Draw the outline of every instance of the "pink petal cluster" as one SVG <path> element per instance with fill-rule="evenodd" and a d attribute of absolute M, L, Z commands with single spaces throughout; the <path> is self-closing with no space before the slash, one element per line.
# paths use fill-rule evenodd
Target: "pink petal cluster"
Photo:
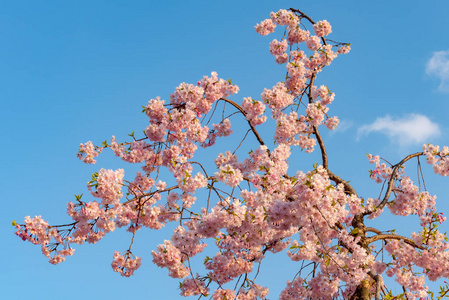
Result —
<path fill-rule="evenodd" d="M 288 46 L 287 41 L 288 40 L 277 41 L 279 40 L 275 39 L 270 43 L 270 53 L 276 58 L 276 62 L 279 64 L 283 64 L 287 62 L 288 60 L 288 56 L 286 52 Z"/>
<path fill-rule="evenodd" d="M 208 137 L 208 142 L 201 145 L 204 148 L 209 147 L 214 145 L 217 137 L 229 136 L 233 131 L 229 128 L 231 128 L 231 124 L 230 120 L 226 118 L 224 120 L 217 124 L 213 124 L 213 130 L 209 132 Z"/>
<path fill-rule="evenodd" d="M 244 100 L 243 101 L 241 105 L 246 114 L 246 119 L 250 122 L 252 126 L 256 126 L 261 124 L 265 122 L 267 120 L 267 116 L 263 115 L 265 111 L 266 106 L 261 101 L 257 101 L 251 98 L 247 97 L 242 99 Z"/>
<path fill-rule="evenodd" d="M 435 146 L 431 144 L 423 145 L 423 152 L 426 156 L 427 160 L 427 163 L 433 165 L 434 172 L 442 176 L 449 176 L 449 147 L 445 146 L 441 151 L 439 146 Z"/>
<path fill-rule="evenodd" d="M 212 298 L 210 299 L 217 300 L 225 300 L 223 299 L 230 300 L 234 300 L 235 298 L 235 292 L 234 290 L 226 289 L 218 289 L 212 294 Z"/>
<path fill-rule="evenodd" d="M 81 142 L 79 152 L 76 156 L 84 162 L 84 163 L 91 164 L 95 164 L 96 162 L 95 157 L 96 157 L 102 152 L 103 148 L 94 146 L 92 142 L 88 142 L 84 144 L 82 144 Z"/>
<path fill-rule="evenodd" d="M 294 97 L 289 93 L 284 83 L 279 82 L 273 88 L 269 89 L 265 88 L 261 96 L 262 100 L 269 105 L 269 108 L 276 112 L 292 104 Z"/>
<path fill-rule="evenodd" d="M 315 24 L 313 26 L 314 31 L 317 37 L 322 37 L 329 35 L 332 31 L 332 28 L 328 21 L 326 20 L 323 20 L 319 21 Z"/>
<path fill-rule="evenodd" d="M 335 129 L 338 125 L 340 121 L 338 118 L 339 117 L 333 116 L 335 117 L 328 118 L 324 123 L 325 126 L 330 130 L 331 130 Z"/>
<path fill-rule="evenodd" d="M 189 270 L 184 264 L 185 259 L 187 258 L 187 254 L 182 254 L 180 250 L 176 247 L 169 241 L 165 240 L 163 244 L 157 246 L 157 252 L 152 250 L 153 262 L 161 268 L 167 268 L 169 271 L 169 276 L 176 278 L 186 278 L 189 274 Z"/>
<path fill-rule="evenodd" d="M 129 253 L 128 252 L 124 255 L 122 255 L 117 251 L 115 251 L 113 257 L 113 261 L 111 264 L 112 269 L 116 272 L 118 272 L 121 276 L 128 277 L 132 275 L 133 275 L 134 271 L 138 269 L 141 265 L 141 258 L 139 257 L 131 258 Z"/>
<path fill-rule="evenodd" d="M 396 196 L 392 202 L 389 207 L 391 212 L 394 214 L 405 216 L 412 214 L 416 214 L 420 216 L 425 215 L 427 210 L 436 211 L 435 205 L 436 203 L 436 196 L 432 196 L 426 191 L 420 192 L 418 187 L 414 185 L 409 176 L 403 176 L 400 180 L 397 186 L 397 191 L 395 194 Z"/>
<path fill-rule="evenodd" d="M 51 264 L 57 264 L 65 260 L 65 256 L 70 256 L 74 254 L 74 249 L 67 245 L 57 229 L 49 226 L 47 222 L 40 216 L 36 216 L 33 218 L 26 216 L 24 225 L 15 224 L 15 234 L 20 237 L 24 241 L 28 241 L 36 245 L 41 245 L 41 253 L 48 258 Z M 63 243 L 64 248 L 57 251 L 54 245 L 58 245 Z M 51 243 L 53 240 L 54 244 Z"/>
<path fill-rule="evenodd" d="M 375 168 L 376 169 L 370 170 L 370 178 L 374 180 L 377 183 L 381 183 L 385 180 L 388 180 L 391 176 L 392 172 L 392 168 L 387 166 L 385 163 L 380 163 L 380 159 L 379 156 L 374 156 L 370 154 L 367 154 L 367 157 L 371 164 L 375 164 Z"/>
<path fill-rule="evenodd" d="M 266 19 L 261 22 L 261 23 L 256 25 L 255 28 L 256 32 L 262 35 L 263 36 L 265 36 L 269 34 L 274 32 L 276 27 L 276 24 L 273 23 L 271 19 Z"/>
<path fill-rule="evenodd" d="M 335 52 L 338 54 L 345 54 L 349 53 L 351 49 L 350 45 L 346 44 L 344 45 L 339 46 L 338 50 Z"/>
<path fill-rule="evenodd" d="M 272 21 L 276 24 L 283 26 L 294 27 L 298 25 L 299 21 L 298 17 L 293 13 L 287 10 L 283 9 L 282 9 L 277 12 L 272 12 L 270 15 Z"/>
<path fill-rule="evenodd" d="M 88 188 L 91 192 L 94 197 L 102 199 L 102 204 L 105 205 L 110 204 L 115 205 L 119 204 L 122 197 L 123 196 L 121 191 L 123 186 L 124 169 L 119 169 L 115 171 L 111 170 L 102 169 L 93 176 L 93 180 L 88 183 Z"/>
<path fill-rule="evenodd" d="M 320 103 L 323 105 L 328 105 L 333 102 L 334 98 L 335 98 L 335 94 L 331 92 L 327 86 L 321 85 L 319 88 L 313 87 L 312 92 L 312 97 L 315 101 L 316 100 L 319 98 L 320 98 Z"/>
<path fill-rule="evenodd" d="M 240 170 L 239 169 L 235 169 L 230 165 L 228 164 L 221 167 L 220 167 L 219 171 L 215 173 L 215 176 L 216 180 L 223 182 L 231 187 L 235 187 L 236 186 L 243 180 L 243 176 Z"/>
<path fill-rule="evenodd" d="M 275 56 L 283 54 L 287 49 L 287 40 L 279 41 L 276 39 L 274 39 L 270 44 L 270 53 Z"/>
<path fill-rule="evenodd" d="M 287 41 L 288 39 L 289 44 L 296 44 L 301 43 L 307 40 L 307 39 L 310 35 L 310 32 L 302 29 L 298 26 L 295 27 L 290 29 L 289 31 Z"/>
<path fill-rule="evenodd" d="M 204 295 L 204 296 L 208 295 L 209 287 L 208 289 L 205 285 L 205 281 L 200 279 L 198 277 L 194 279 L 192 278 L 185 278 L 180 285 L 181 295 L 185 297 L 191 296 Z"/>
<path fill-rule="evenodd" d="M 306 45 L 308 48 L 308 49 L 313 51 L 318 50 L 321 46 L 321 41 L 319 37 L 315 36 L 309 36 L 306 41 Z"/>

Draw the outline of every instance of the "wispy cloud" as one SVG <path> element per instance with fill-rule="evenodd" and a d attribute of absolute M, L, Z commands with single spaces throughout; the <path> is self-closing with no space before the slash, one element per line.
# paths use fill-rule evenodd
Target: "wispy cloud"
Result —
<path fill-rule="evenodd" d="M 432 56 L 429 60 L 426 65 L 426 74 L 437 78 L 440 80 L 440 84 L 438 90 L 445 92 L 449 92 L 449 50 L 445 51 L 439 51 L 433 52 Z"/>
<path fill-rule="evenodd" d="M 423 115 L 417 114 L 408 114 L 401 118 L 393 118 L 387 114 L 385 117 L 377 118 L 372 124 L 364 125 L 358 129 L 358 138 L 359 138 L 372 132 L 379 132 L 386 135 L 392 142 L 402 148 L 413 145 L 419 145 L 429 141 L 429 139 L 440 136 L 441 132 L 438 124 L 434 123 L 430 119 Z"/>

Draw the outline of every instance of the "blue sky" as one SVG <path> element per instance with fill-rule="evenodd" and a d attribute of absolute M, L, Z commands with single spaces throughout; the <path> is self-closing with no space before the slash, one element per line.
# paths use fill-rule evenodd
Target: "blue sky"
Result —
<path fill-rule="evenodd" d="M 270 88 L 285 76 L 284 68 L 276 65 L 268 50 L 268 44 L 274 36 L 262 37 L 254 32 L 254 25 L 279 9 L 293 7 L 301 9 L 316 20 L 327 19 L 333 27 L 331 39 L 352 43 L 352 53 L 340 57 L 319 76 L 318 84 L 326 84 L 337 96 L 329 111 L 342 121 L 340 128 L 331 133 L 324 133 L 330 157 L 330 169 L 352 182 L 362 196 L 377 197 L 381 188 L 368 179 L 366 153 L 378 154 L 395 163 L 405 154 L 419 151 L 423 143 L 449 144 L 447 113 L 449 109 L 449 44 L 447 37 L 449 3 L 443 0 L 427 2 L 391 1 L 114 1 L 5 1 L 0 4 L 0 132 L 1 150 L 0 193 L 3 204 L 0 231 L 4 246 L 0 249 L 4 262 L 0 277 L 4 299 L 117 299 L 137 297 L 148 299 L 180 299 L 177 280 L 168 279 L 167 272 L 151 264 L 151 250 L 170 236 L 170 229 L 161 232 L 141 231 L 135 246 L 136 255 L 142 256 L 143 265 L 131 279 L 122 278 L 110 269 L 113 250 L 126 250 L 130 236 L 118 230 L 96 245 L 78 245 L 75 255 L 56 267 L 47 263 L 37 246 L 22 242 L 12 233 L 11 220 L 22 221 L 25 215 L 41 215 L 52 223 L 66 222 L 65 205 L 76 194 L 87 193 L 85 185 L 92 173 L 101 168 L 118 168 L 124 166 L 107 153 L 96 165 L 84 165 L 75 156 L 79 143 L 91 140 L 96 144 L 115 135 L 122 140 L 131 132 L 144 130 L 147 121 L 140 108 L 157 95 L 166 100 L 180 82 L 193 83 L 215 70 L 221 78 L 232 78 L 241 90 L 233 99 L 238 102 L 248 96 L 258 99 L 264 88 Z M 425 171 L 429 191 L 439 197 L 438 209 L 449 214 L 449 200 L 446 180 L 433 176 L 428 166 Z M 275 299 L 289 278 L 281 276 L 260 278 L 271 288 L 270 299 Z M 310 169 L 319 156 L 299 153 L 295 168 Z M 274 259 L 263 266 L 266 273 L 280 275 L 285 271 L 276 268 L 280 261 Z M 387 227 L 405 223 L 397 218 L 382 225 Z M 417 165 L 410 164 L 413 174 Z M 295 273 L 293 265 L 286 268 Z"/>

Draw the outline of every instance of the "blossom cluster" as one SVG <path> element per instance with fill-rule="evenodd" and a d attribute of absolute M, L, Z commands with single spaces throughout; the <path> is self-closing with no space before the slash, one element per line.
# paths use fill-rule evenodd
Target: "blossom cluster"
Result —
<path fill-rule="evenodd" d="M 313 152 L 316 142 L 312 135 L 316 127 L 323 124 L 330 130 L 335 129 L 339 123 L 338 116 L 328 116 L 329 104 L 333 101 L 335 94 L 330 92 L 326 86 L 317 87 L 313 85 L 313 79 L 324 67 L 329 65 L 339 54 L 348 53 L 350 49 L 349 44 L 342 43 L 331 46 L 324 37 L 332 32 L 331 26 L 328 21 L 323 20 L 313 24 L 314 35 L 309 32 L 302 23 L 302 15 L 297 15 L 294 11 L 280 10 L 271 14 L 270 18 L 263 21 L 255 26 L 256 31 L 264 36 L 274 32 L 277 25 L 286 27 L 286 35 L 280 41 L 273 39 L 269 46 L 269 51 L 274 56 L 277 63 L 286 65 L 288 75 L 286 81 L 277 83 L 272 89 L 265 89 L 261 96 L 262 100 L 267 104 L 277 125 L 275 137 L 276 142 L 291 145 L 296 145 L 308 152 Z M 294 105 L 300 105 L 302 97 L 308 92 L 309 101 L 304 115 L 297 114 L 297 108 L 289 113 L 284 112 L 285 108 Z M 243 108 L 252 116 L 251 108 L 247 99 Z M 305 51 L 311 51 L 310 55 L 306 55 Z M 303 42 L 305 47 L 300 47 Z"/>
<path fill-rule="evenodd" d="M 425 154 L 427 159 L 427 163 L 433 165 L 434 172 L 442 176 L 449 176 L 449 147 L 445 146 L 441 151 L 439 146 L 430 144 L 426 145 L 423 145 L 423 153 Z"/>
<path fill-rule="evenodd" d="M 115 251 L 113 257 L 113 262 L 111 263 L 112 269 L 116 272 L 120 273 L 121 276 L 128 277 L 132 275 L 133 275 L 134 271 L 138 269 L 140 267 L 141 263 L 141 258 L 139 257 L 131 258 L 130 254 L 128 251 L 125 255 L 121 255 L 118 251 Z"/>
<path fill-rule="evenodd" d="M 81 142 L 79 152 L 76 156 L 83 161 L 85 163 L 89 164 L 93 164 L 97 161 L 94 158 L 96 157 L 102 152 L 103 148 L 94 146 L 92 142 L 88 141 L 90 142 L 83 144 Z"/>
<path fill-rule="evenodd" d="M 377 183 L 381 183 L 386 180 L 390 179 L 391 175 L 393 171 L 391 167 L 389 167 L 384 163 L 380 163 L 380 158 L 378 155 L 374 156 L 371 154 L 367 154 L 368 159 L 371 164 L 375 164 L 375 169 L 371 170 L 370 171 L 370 178 L 374 180 Z"/>
<path fill-rule="evenodd" d="M 263 102 L 252 99 L 252 98 L 247 97 L 243 99 L 242 105 L 242 109 L 246 112 L 246 119 L 250 122 L 252 126 L 256 126 L 261 124 L 265 122 L 267 120 L 267 116 L 265 115 L 264 114 L 266 106 L 263 103 Z"/>
<path fill-rule="evenodd" d="M 29 216 L 25 216 L 25 224 L 21 225 L 17 224 L 14 222 L 16 230 L 15 234 L 20 237 L 24 241 L 28 241 L 36 245 L 41 245 L 42 254 L 48 258 L 51 264 L 57 264 L 65 260 L 65 257 L 70 256 L 74 254 L 74 249 L 64 244 L 64 239 L 55 227 L 50 227 L 48 223 L 39 216 L 32 218 Z M 64 248 L 57 250 L 57 245 L 64 245 Z"/>

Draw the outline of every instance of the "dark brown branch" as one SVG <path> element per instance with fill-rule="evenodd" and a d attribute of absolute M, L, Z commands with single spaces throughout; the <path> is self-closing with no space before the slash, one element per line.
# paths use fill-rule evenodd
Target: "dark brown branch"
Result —
<path fill-rule="evenodd" d="M 315 135 L 319 146 L 321 151 L 322 160 L 322 164 L 325 169 L 328 169 L 328 159 L 326 150 L 323 139 L 322 138 L 318 130 L 317 126 L 313 126 L 314 134 Z"/>
<path fill-rule="evenodd" d="M 300 18 L 304 18 L 308 20 L 312 25 L 317 24 L 311 18 L 300 10 L 298 9 L 293 8 L 289 8 L 289 10 L 295 13 L 299 14 Z M 322 40 L 324 45 L 327 45 L 326 39 L 323 37 L 321 37 Z"/>
<path fill-rule="evenodd" d="M 353 187 L 346 181 L 342 179 L 331 171 L 329 170 L 328 165 L 328 158 L 324 142 L 318 130 L 317 126 L 313 126 L 313 133 L 315 136 L 317 140 L 318 144 L 320 148 L 322 159 L 322 163 L 323 167 L 327 170 L 329 177 L 331 180 L 338 184 L 340 183 L 343 184 L 347 193 L 358 196 L 357 195 L 357 194 Z M 311 93 L 312 88 L 314 80 L 315 80 L 315 74 L 313 74 L 310 81 L 309 87 L 309 91 L 307 95 L 310 103 L 314 102 L 313 101 Z"/>
<path fill-rule="evenodd" d="M 327 171 L 330 179 L 336 183 L 339 184 L 341 183 L 345 187 L 345 191 L 351 195 L 353 195 L 357 196 L 357 194 L 355 190 L 349 183 L 333 173 L 333 172 L 328 169 Z"/>
<path fill-rule="evenodd" d="M 376 283 L 375 300 L 379 300 L 380 292 L 382 288 L 382 280 L 383 282 L 381 275 L 375 273 L 371 271 L 368 272 L 368 273 L 375 282 Z"/>
<path fill-rule="evenodd" d="M 308 87 L 309 89 L 307 94 L 309 102 L 309 103 L 313 103 L 312 92 L 312 88 L 316 77 L 316 73 L 313 73 L 310 79 L 310 82 Z"/>
<path fill-rule="evenodd" d="M 393 169 L 392 173 L 388 182 L 387 190 L 384 197 L 382 201 L 377 208 L 378 209 L 383 209 L 387 203 L 393 189 L 394 181 L 397 173 L 399 169 L 404 163 L 413 158 L 416 157 L 423 155 L 423 152 L 419 152 L 417 153 L 411 154 L 406 157 L 393 167 Z M 374 212 L 375 211 L 368 211 L 364 213 L 362 214 L 364 215 L 368 215 Z"/>
<path fill-rule="evenodd" d="M 427 249 L 426 248 L 422 246 L 416 244 L 412 239 L 398 235 L 390 234 L 380 234 L 375 236 L 367 238 L 366 240 L 367 244 L 369 244 L 379 240 L 384 240 L 393 239 L 400 240 L 404 240 L 404 242 L 416 248 L 423 250 Z"/>
<path fill-rule="evenodd" d="M 379 230 L 375 228 L 371 227 L 366 227 L 365 231 L 368 232 L 373 232 L 377 234 L 381 234 L 383 233 Z"/>
<path fill-rule="evenodd" d="M 78 223 L 80 221 L 78 221 L 68 224 L 58 225 L 48 226 L 48 229 L 52 228 L 65 227 L 72 226 L 72 227 Z M 25 226 L 25 224 L 17 224 L 21 226 Z"/>
<path fill-rule="evenodd" d="M 315 22 L 307 15 L 300 10 L 298 9 L 293 8 L 289 8 L 290 11 L 297 13 L 301 16 L 300 17 L 306 18 L 310 23 L 315 24 Z"/>
<path fill-rule="evenodd" d="M 242 108 L 242 107 L 235 102 L 231 100 L 224 98 L 220 98 L 220 100 L 222 100 L 230 104 L 240 111 L 245 117 L 245 119 L 247 115 L 246 113 Z M 254 127 L 248 119 L 247 121 L 251 129 L 254 134 L 260 145 L 265 145 L 264 141 L 262 139 L 255 128 Z"/>

